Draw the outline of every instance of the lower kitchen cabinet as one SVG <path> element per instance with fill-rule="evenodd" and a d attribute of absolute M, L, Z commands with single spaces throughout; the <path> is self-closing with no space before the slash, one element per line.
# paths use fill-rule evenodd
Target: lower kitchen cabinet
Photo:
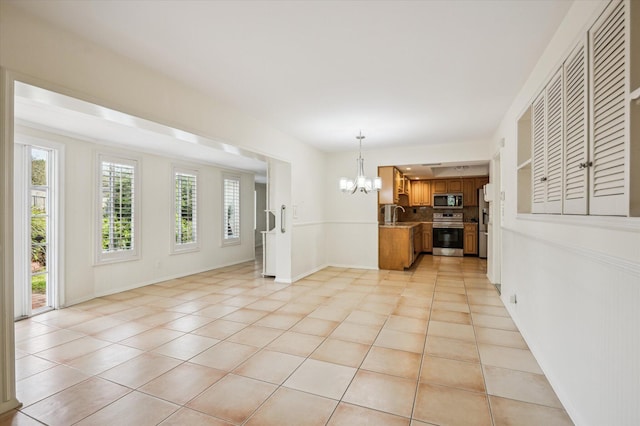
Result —
<path fill-rule="evenodd" d="M 425 252 L 432 252 L 432 224 L 430 223 L 423 223 L 422 226 L 422 251 Z"/>
<path fill-rule="evenodd" d="M 478 254 L 478 224 L 474 223 L 465 223 L 463 236 L 464 240 L 463 253 L 466 254 Z"/>
<path fill-rule="evenodd" d="M 395 226 L 383 225 L 379 227 L 379 268 L 389 270 L 403 270 L 410 267 L 418 256 L 420 252 L 416 252 L 416 243 L 420 246 L 422 242 L 419 237 L 416 241 L 416 233 L 421 234 L 422 223 L 414 223 Z"/>

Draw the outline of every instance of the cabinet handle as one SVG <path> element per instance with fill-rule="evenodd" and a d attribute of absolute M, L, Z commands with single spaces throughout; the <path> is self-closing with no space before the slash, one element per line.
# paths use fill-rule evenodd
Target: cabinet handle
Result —
<path fill-rule="evenodd" d="M 590 167 L 594 164 L 593 163 L 592 161 L 587 161 L 589 162 L 580 163 L 579 165 L 579 169 L 582 169 Z"/>
<path fill-rule="evenodd" d="M 547 179 L 546 177 L 542 177 L 541 179 L 540 177 L 540 182 L 544 182 L 548 180 Z"/>

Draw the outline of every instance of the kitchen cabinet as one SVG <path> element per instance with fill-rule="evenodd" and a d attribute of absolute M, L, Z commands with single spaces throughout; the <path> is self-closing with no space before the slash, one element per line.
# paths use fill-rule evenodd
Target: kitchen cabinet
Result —
<path fill-rule="evenodd" d="M 463 203 L 465 207 L 472 207 L 478 205 L 478 201 L 477 190 L 483 187 L 490 179 L 486 176 L 481 177 L 476 177 L 452 179 L 441 179 L 429 181 L 429 205 L 431 205 L 431 198 L 433 194 L 450 193 L 463 193 Z"/>
<path fill-rule="evenodd" d="M 422 225 L 420 224 L 413 229 L 413 260 L 412 262 L 416 260 L 419 255 L 422 251 L 422 244 L 423 240 L 422 235 Z"/>
<path fill-rule="evenodd" d="M 394 200 L 396 196 L 395 191 L 394 171 L 394 167 L 388 166 L 383 167 L 378 167 L 378 175 L 381 179 L 382 184 L 381 189 L 378 193 L 378 204 L 382 205 L 385 204 L 393 204 L 397 203 Z"/>
<path fill-rule="evenodd" d="M 411 266 L 420 253 L 415 251 L 416 238 L 416 234 L 421 234 L 422 227 L 422 223 L 417 223 L 405 224 L 395 226 L 387 225 L 379 225 L 379 268 L 387 270 L 403 270 Z"/>
<path fill-rule="evenodd" d="M 411 206 L 431 206 L 431 187 L 429 181 L 419 180 L 411 181 L 411 190 L 410 194 Z"/>
<path fill-rule="evenodd" d="M 381 179 L 382 185 L 381 189 L 378 193 L 378 204 L 382 205 L 387 204 L 396 204 L 405 206 L 409 206 L 409 185 L 410 185 L 409 181 L 396 167 L 390 166 L 382 166 L 378 168 L 378 175 Z"/>
<path fill-rule="evenodd" d="M 431 181 L 431 185 L 432 193 L 434 194 L 438 194 L 447 193 L 448 191 L 447 180 L 441 179 L 439 180 L 433 180 Z"/>
<path fill-rule="evenodd" d="M 478 223 L 464 223 L 463 239 L 464 237 L 463 252 L 465 254 L 478 254 Z"/>
<path fill-rule="evenodd" d="M 396 186 L 396 190 L 398 195 L 409 195 L 410 191 L 410 180 L 404 176 L 402 172 L 396 168 L 394 168 L 394 181 Z"/>
<path fill-rule="evenodd" d="M 428 222 L 429 223 L 422 222 L 422 252 L 432 252 L 432 223 Z"/>
<path fill-rule="evenodd" d="M 463 191 L 463 180 L 464 179 L 461 178 L 457 179 L 451 179 L 447 180 L 447 192 L 450 193 L 462 193 Z"/>
<path fill-rule="evenodd" d="M 423 189 L 421 185 L 420 186 L 420 181 L 414 181 L 416 180 L 412 181 L 411 182 L 410 205 L 413 206 L 420 206 L 423 200 L 423 195 L 422 197 Z"/>
<path fill-rule="evenodd" d="M 463 193 L 463 178 L 457 178 L 455 179 L 437 179 L 431 181 L 431 194 L 454 193 Z"/>
<path fill-rule="evenodd" d="M 478 200 L 476 183 L 474 178 L 463 179 L 463 204 L 465 207 L 474 206 L 478 206 Z"/>

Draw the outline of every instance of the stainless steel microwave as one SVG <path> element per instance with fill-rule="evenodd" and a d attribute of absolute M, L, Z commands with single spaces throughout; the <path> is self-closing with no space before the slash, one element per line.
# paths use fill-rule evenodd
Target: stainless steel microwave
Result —
<path fill-rule="evenodd" d="M 463 197 L 462 193 L 451 193 L 447 194 L 433 194 L 433 207 L 440 209 L 455 209 L 463 207 Z"/>

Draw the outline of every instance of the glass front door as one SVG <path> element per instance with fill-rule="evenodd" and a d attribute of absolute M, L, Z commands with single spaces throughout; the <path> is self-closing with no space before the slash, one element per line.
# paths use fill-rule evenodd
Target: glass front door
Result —
<path fill-rule="evenodd" d="M 51 204 L 50 170 L 51 156 L 50 150 L 42 148 L 29 146 L 30 176 L 29 201 L 30 209 L 29 215 L 30 235 L 30 275 L 31 308 L 33 312 L 52 307 L 49 266 L 51 262 L 50 254 Z"/>

